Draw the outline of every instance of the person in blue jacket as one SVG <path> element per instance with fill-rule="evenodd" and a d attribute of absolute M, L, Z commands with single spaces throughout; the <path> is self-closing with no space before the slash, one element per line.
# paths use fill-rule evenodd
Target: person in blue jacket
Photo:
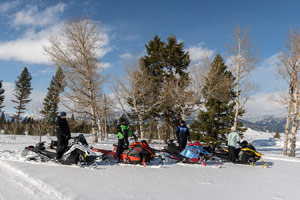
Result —
<path fill-rule="evenodd" d="M 179 147 L 182 149 L 184 149 L 186 146 L 188 139 L 190 142 L 191 138 L 190 140 L 190 135 L 189 130 L 185 123 L 186 122 L 182 120 L 180 123 L 180 126 L 177 127 L 176 132 L 177 140 L 179 144 Z"/>

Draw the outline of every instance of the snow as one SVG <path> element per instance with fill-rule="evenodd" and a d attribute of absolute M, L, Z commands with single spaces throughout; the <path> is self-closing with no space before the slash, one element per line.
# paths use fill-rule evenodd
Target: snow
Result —
<path fill-rule="evenodd" d="M 200 165 L 187 165 L 168 163 L 161 168 L 146 168 L 139 166 L 120 165 L 112 164 L 108 165 L 102 161 L 98 162 L 99 166 L 95 169 L 80 168 L 79 166 L 64 166 L 54 163 L 43 163 L 26 161 L 21 156 L 21 151 L 26 146 L 38 143 L 38 138 L 30 136 L 17 136 L 17 140 L 12 140 L 8 135 L 0 135 L 0 199 L 20 199 L 24 200 L 31 199 L 124 199 L 166 200 L 170 199 L 174 200 L 193 199 L 220 199 L 224 200 L 231 199 L 299 199 L 300 192 L 298 188 L 300 183 L 300 153 L 294 158 L 285 157 L 281 155 L 283 143 L 283 135 L 279 139 L 273 139 L 274 133 L 268 133 L 258 132 L 250 129 L 244 134 L 244 138 L 254 144 L 259 152 L 263 153 L 264 160 L 269 164 L 270 168 L 255 167 L 226 163 L 220 168 L 205 167 Z M 112 134 L 108 141 L 92 145 L 110 150 L 116 139 Z M 49 141 L 48 137 L 43 137 L 43 141 Z M 91 138 L 88 134 L 87 138 L 90 143 Z"/>

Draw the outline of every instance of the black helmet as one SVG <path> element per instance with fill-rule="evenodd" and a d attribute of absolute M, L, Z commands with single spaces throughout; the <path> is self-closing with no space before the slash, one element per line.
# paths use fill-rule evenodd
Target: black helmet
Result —
<path fill-rule="evenodd" d="M 182 119 L 180 123 L 185 124 L 185 121 L 183 120 Z"/>
<path fill-rule="evenodd" d="M 242 148 L 246 148 L 248 144 L 249 143 L 245 140 L 243 141 L 242 141 L 240 145 L 241 145 Z"/>
<path fill-rule="evenodd" d="M 122 116 L 119 120 L 120 123 L 126 122 L 126 121 Z"/>
<path fill-rule="evenodd" d="M 66 112 L 60 112 L 60 115 L 58 116 L 62 117 L 67 115 Z"/>
<path fill-rule="evenodd" d="M 249 143 L 245 140 L 243 140 L 241 144 L 247 145 Z"/>

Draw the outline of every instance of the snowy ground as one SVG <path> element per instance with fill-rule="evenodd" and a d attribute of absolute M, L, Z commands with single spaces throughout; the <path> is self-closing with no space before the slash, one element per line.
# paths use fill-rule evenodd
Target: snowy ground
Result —
<path fill-rule="evenodd" d="M 17 140 L 13 140 L 8 136 L 0 134 L 0 199 L 6 200 L 15 199 L 93 199 L 146 199 L 165 200 L 170 199 L 174 200 L 193 199 L 250 199 L 299 199 L 300 193 L 299 187 L 300 183 L 300 153 L 293 159 L 281 156 L 283 136 L 281 140 L 274 140 L 272 133 L 260 133 L 250 130 L 245 133 L 245 139 L 252 142 L 263 155 L 264 159 L 271 167 L 265 168 L 231 164 L 227 163 L 221 168 L 215 168 L 199 166 L 183 166 L 179 164 L 167 164 L 160 168 L 147 168 L 135 166 L 106 165 L 100 161 L 97 169 L 80 168 L 76 166 L 61 166 L 57 164 L 49 164 L 24 161 L 20 154 L 24 147 L 38 142 L 38 138 L 27 136 L 17 136 Z M 94 145 L 102 148 L 111 149 L 115 140 L 111 140 Z M 42 140 L 49 140 L 45 136 Z M 296 151 L 300 152 L 299 146 Z M 298 137 L 298 146 L 300 142 Z"/>

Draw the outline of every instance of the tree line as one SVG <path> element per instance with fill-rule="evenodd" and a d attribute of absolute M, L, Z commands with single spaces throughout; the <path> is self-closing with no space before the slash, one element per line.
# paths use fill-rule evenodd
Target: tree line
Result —
<path fill-rule="evenodd" d="M 201 62 L 191 64 L 189 52 L 184 50 L 184 43 L 177 40 L 176 35 L 171 35 L 164 41 L 157 35 L 145 45 L 146 54 L 142 56 L 136 56 L 125 63 L 125 72 L 122 76 L 112 77 L 105 73 L 98 55 L 102 48 L 101 43 L 103 38 L 99 32 L 102 26 L 86 18 L 70 19 L 64 23 L 59 34 L 49 38 L 50 45 L 43 48 L 57 69 L 56 75 L 52 77 L 42 108 L 36 108 L 36 112 L 43 116 L 36 121 L 37 131 L 41 134 L 47 132 L 54 132 L 55 126 L 55 118 L 58 114 L 58 109 L 60 104 L 76 115 L 68 120 L 81 127 L 80 132 L 92 132 L 94 143 L 108 138 L 108 132 L 113 132 L 116 121 L 115 112 L 119 111 L 132 122 L 141 139 L 158 139 L 166 141 L 174 136 L 175 130 L 180 120 L 189 120 L 193 114 L 198 114 L 197 119 L 192 119 L 190 124 L 192 130 L 191 135 L 193 140 L 198 140 L 211 145 L 223 143 L 232 126 L 242 133 L 246 130 L 239 119 L 245 112 L 244 107 L 255 88 L 249 77 L 249 73 L 254 69 L 258 62 L 258 56 L 254 50 L 254 46 L 250 38 L 248 29 L 242 30 L 239 24 L 234 27 L 232 38 L 227 46 L 227 62 L 218 52 L 212 60 L 207 54 L 202 55 Z M 298 108 L 299 100 L 298 96 L 299 88 L 298 68 L 299 62 L 298 53 L 300 49 L 297 42 L 299 38 L 297 31 L 292 33 L 289 40 L 292 44 L 288 45 L 287 52 L 281 55 L 278 70 L 284 79 L 288 81 L 290 90 L 287 123 L 287 129 L 290 130 L 289 119 L 293 116 L 290 143 L 291 156 L 294 156 L 295 146 L 295 131 L 297 127 L 299 116 Z M 15 82 L 14 99 L 16 114 L 13 122 L 13 135 L 20 133 L 20 116 L 25 110 L 31 99 L 29 98 L 32 90 L 30 82 L 32 78 L 26 67 Z M 3 108 L 4 92 L 0 81 L 0 109 Z M 102 90 L 106 84 L 110 84 L 113 95 L 108 95 Z"/>

